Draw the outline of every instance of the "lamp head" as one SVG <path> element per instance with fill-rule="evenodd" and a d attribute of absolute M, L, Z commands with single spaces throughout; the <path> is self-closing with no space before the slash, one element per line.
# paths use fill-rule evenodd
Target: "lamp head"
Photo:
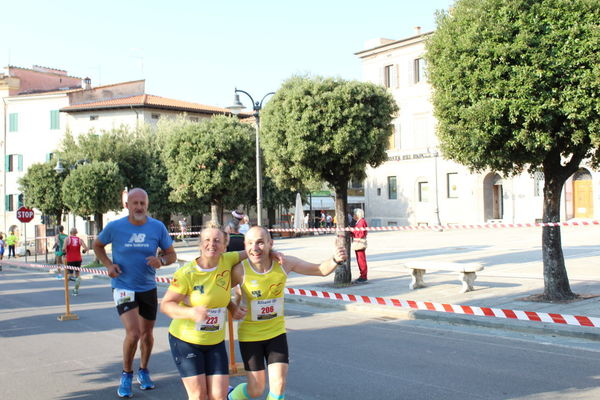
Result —
<path fill-rule="evenodd" d="M 232 105 L 227 107 L 226 108 L 230 110 L 234 115 L 238 115 L 245 107 L 241 102 L 239 98 L 239 94 L 235 93 L 234 97 L 234 101 Z"/>
<path fill-rule="evenodd" d="M 59 158 L 56 165 L 54 168 L 55 172 L 59 174 L 63 173 L 65 170 Z"/>

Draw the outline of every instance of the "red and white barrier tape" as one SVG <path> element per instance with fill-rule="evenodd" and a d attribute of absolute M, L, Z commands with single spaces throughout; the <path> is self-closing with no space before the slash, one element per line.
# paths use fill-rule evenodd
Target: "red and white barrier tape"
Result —
<path fill-rule="evenodd" d="M 487 229 L 510 228 L 552 227 L 571 226 L 595 226 L 600 225 L 600 221 L 594 220 L 589 221 L 571 221 L 551 223 L 524 223 L 506 224 L 502 223 L 484 224 L 465 224 L 439 225 L 399 226 L 372 227 L 360 228 L 354 228 L 350 227 L 342 228 L 277 228 L 268 229 L 272 232 L 309 232 L 332 233 L 340 231 L 414 231 L 433 230 L 437 231 L 441 230 L 464 229 Z"/>
<path fill-rule="evenodd" d="M 521 320 L 590 327 L 600 327 L 600 318 L 562 314 L 502 309 L 483 307 L 458 305 L 419 301 L 392 299 L 336 293 L 332 293 L 313 290 L 286 288 L 285 291 L 287 294 L 326 299 L 396 307 L 409 308 L 419 310 L 433 311 L 459 314 Z"/>
<path fill-rule="evenodd" d="M 292 295 L 342 301 L 413 309 L 417 310 L 434 311 L 448 313 L 529 321 L 598 328 L 600 327 L 600 318 L 565 314 L 503 309 L 484 307 L 448 304 L 422 301 L 405 300 L 349 294 L 335 293 L 293 288 L 286 288 L 284 293 Z M 9 262 L 1 259 L 0 264 L 14 264 L 22 266 L 51 269 L 63 268 L 107 276 L 108 272 L 103 270 L 77 267 L 26 263 L 20 262 Z M 163 283 L 171 283 L 171 278 L 156 276 L 155 281 Z"/>

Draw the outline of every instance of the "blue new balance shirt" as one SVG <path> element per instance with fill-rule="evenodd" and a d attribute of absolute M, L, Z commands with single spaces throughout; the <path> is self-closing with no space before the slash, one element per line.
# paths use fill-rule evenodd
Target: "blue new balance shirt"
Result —
<path fill-rule="evenodd" d="M 108 223 L 97 238 L 105 245 L 112 243 L 112 262 L 120 266 L 122 273 L 118 277 L 111 280 L 112 288 L 126 289 L 141 292 L 153 289 L 157 287 L 155 279 L 156 270 L 147 264 L 146 258 L 150 256 L 156 256 L 158 248 L 165 250 L 172 246 L 172 239 L 163 223 L 155 219 L 148 217 L 144 225 L 138 226 L 129 222 L 128 216 Z"/>

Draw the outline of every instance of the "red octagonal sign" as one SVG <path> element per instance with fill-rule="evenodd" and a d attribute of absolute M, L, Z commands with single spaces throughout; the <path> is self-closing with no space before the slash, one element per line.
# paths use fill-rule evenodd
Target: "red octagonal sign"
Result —
<path fill-rule="evenodd" d="M 17 210 L 16 215 L 17 219 L 22 222 L 25 223 L 30 222 L 34 217 L 34 212 L 32 209 L 22 206 Z"/>

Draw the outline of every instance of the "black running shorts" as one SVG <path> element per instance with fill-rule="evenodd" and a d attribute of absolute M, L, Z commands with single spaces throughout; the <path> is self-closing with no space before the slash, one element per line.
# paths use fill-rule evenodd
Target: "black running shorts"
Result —
<path fill-rule="evenodd" d="M 262 341 L 246 342 L 239 342 L 240 351 L 244 364 L 245 369 L 248 371 L 258 371 L 265 370 L 265 360 L 267 361 L 267 365 L 274 363 L 289 363 L 289 354 L 286 334 L 285 333 L 270 339 Z"/>

